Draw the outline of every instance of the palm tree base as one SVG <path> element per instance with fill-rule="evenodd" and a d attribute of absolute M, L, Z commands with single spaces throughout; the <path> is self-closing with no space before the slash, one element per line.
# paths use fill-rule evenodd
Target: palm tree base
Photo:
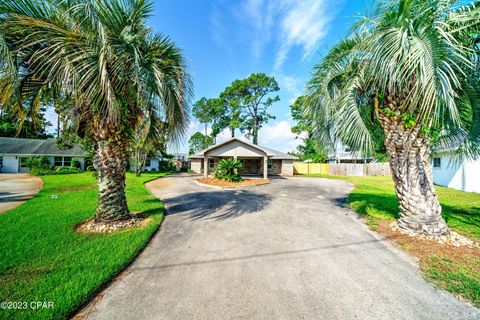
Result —
<path fill-rule="evenodd" d="M 441 236 L 445 236 L 450 234 L 450 231 L 443 219 L 435 221 L 419 221 L 419 219 L 415 219 L 411 221 L 407 218 L 400 218 L 397 222 L 398 228 L 410 234 L 416 235 L 420 234 L 432 236 L 436 237 Z"/>
<path fill-rule="evenodd" d="M 109 233 L 114 232 L 118 230 L 123 230 L 141 226 L 145 224 L 149 219 L 144 219 L 131 215 L 128 219 L 117 220 L 113 221 L 104 221 L 106 220 L 96 218 L 90 219 L 80 224 L 76 228 L 76 232 L 91 233 Z"/>

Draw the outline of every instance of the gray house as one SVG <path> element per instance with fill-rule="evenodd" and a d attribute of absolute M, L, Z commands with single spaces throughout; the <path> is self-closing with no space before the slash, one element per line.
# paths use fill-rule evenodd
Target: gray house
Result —
<path fill-rule="evenodd" d="M 268 175 L 284 175 L 289 176 L 294 174 L 293 162 L 297 157 L 261 146 L 255 145 L 247 141 L 237 138 L 233 138 L 224 142 L 215 145 L 201 151 L 189 157 L 191 164 L 191 170 L 195 173 L 203 173 L 204 177 L 208 177 L 209 173 L 214 173 L 218 165 L 218 162 L 223 158 L 234 158 L 243 161 L 243 168 L 241 174 L 246 175 L 262 175 L 266 179 Z"/>
<path fill-rule="evenodd" d="M 5 137 L 0 137 L 0 172 L 5 173 L 24 173 L 28 172 L 28 168 L 25 163 L 25 160 L 30 157 L 39 156 L 43 156 L 47 157 L 52 165 L 59 166 L 70 166 L 73 158 L 79 161 L 82 169 L 84 169 L 86 153 L 77 145 L 70 149 L 61 150 L 57 146 L 54 139 L 52 138 L 44 140 L 38 139 L 9 138 Z"/>

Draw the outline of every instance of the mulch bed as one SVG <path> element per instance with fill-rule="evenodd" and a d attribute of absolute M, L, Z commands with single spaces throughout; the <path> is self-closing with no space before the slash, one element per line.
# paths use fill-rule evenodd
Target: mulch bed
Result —
<path fill-rule="evenodd" d="M 260 185 L 269 183 L 269 180 L 265 179 L 244 179 L 243 181 L 239 182 L 230 182 L 214 178 L 201 178 L 196 180 L 199 181 L 197 182 L 204 184 L 220 187 L 225 188 L 239 187 L 256 185 Z"/>
<path fill-rule="evenodd" d="M 386 238 L 395 242 L 416 257 L 421 259 L 430 257 L 431 255 L 442 256 L 447 256 L 456 259 L 461 259 L 466 255 L 480 256 L 480 248 L 473 248 L 465 246 L 457 247 L 452 245 L 444 244 L 432 240 L 422 239 L 418 237 L 413 237 L 407 234 L 405 234 L 397 230 L 392 229 L 391 225 L 391 221 L 380 221 L 376 230 Z"/>

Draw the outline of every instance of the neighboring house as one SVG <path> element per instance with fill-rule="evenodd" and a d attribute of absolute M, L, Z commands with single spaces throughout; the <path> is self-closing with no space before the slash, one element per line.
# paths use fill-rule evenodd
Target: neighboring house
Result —
<path fill-rule="evenodd" d="M 372 157 L 364 157 L 360 152 L 356 152 L 352 151 L 349 147 L 343 144 L 343 143 L 339 141 L 335 143 L 335 151 L 328 154 L 328 163 L 368 163 L 374 160 Z"/>
<path fill-rule="evenodd" d="M 143 167 L 142 171 L 160 171 L 160 165 L 164 162 L 172 162 L 179 171 L 184 170 L 186 171 L 188 168 L 187 154 L 181 153 L 173 154 L 173 158 L 167 157 L 169 158 L 164 158 L 161 154 L 153 156 L 150 156 L 145 159 L 145 163 Z M 133 162 L 130 162 L 130 170 L 135 170 L 135 166 Z"/>
<path fill-rule="evenodd" d="M 263 175 L 264 179 L 269 175 L 293 175 L 293 162 L 297 157 L 261 146 L 255 145 L 247 141 L 237 138 L 233 138 L 224 142 L 215 145 L 203 150 L 196 154 L 189 157 L 191 164 L 191 170 L 195 173 L 203 173 L 205 178 L 216 171 L 219 161 L 224 158 L 235 158 L 243 161 L 243 167 L 241 174 L 245 175 L 249 174 L 256 175 Z"/>
<path fill-rule="evenodd" d="M 44 140 L 40 139 L 32 139 L 14 138 L 0 137 L 0 172 L 5 173 L 24 173 L 28 172 L 28 168 L 25 163 L 27 158 L 37 156 L 43 156 L 47 157 L 52 165 L 69 167 L 74 158 L 79 161 L 82 169 L 84 170 L 86 153 L 77 145 L 70 149 L 61 150 L 57 146 L 54 139 L 52 138 Z"/>
<path fill-rule="evenodd" d="M 450 152 L 446 151 L 437 151 L 432 159 L 433 175 L 433 181 L 435 184 L 459 190 L 470 192 L 480 192 L 480 159 L 474 160 L 458 160 L 453 158 Z"/>

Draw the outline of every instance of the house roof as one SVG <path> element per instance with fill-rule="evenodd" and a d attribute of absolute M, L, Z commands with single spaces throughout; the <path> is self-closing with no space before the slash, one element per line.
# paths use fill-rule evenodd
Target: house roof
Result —
<path fill-rule="evenodd" d="M 28 139 L 18 138 L 0 137 L 0 154 L 22 155 L 47 156 L 45 155 L 54 156 L 86 156 L 86 154 L 76 143 L 71 149 L 59 149 L 55 142 L 55 139 L 51 138 L 45 140 L 39 139 Z"/>
<path fill-rule="evenodd" d="M 245 144 L 251 147 L 261 151 L 266 154 L 268 158 L 275 159 L 289 159 L 293 160 L 298 159 L 297 157 L 272 149 L 254 144 L 248 141 L 235 137 L 225 141 L 209 147 L 193 155 L 188 157 L 192 159 L 199 158 L 203 158 L 205 153 L 207 153 L 212 150 L 222 146 L 226 145 L 235 141 Z"/>

